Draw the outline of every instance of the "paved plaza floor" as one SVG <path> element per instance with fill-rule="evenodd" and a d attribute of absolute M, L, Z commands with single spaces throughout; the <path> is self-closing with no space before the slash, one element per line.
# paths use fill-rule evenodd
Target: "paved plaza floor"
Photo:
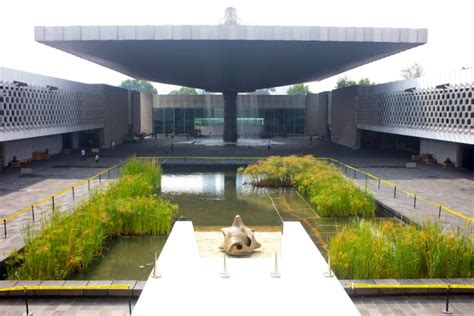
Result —
<path fill-rule="evenodd" d="M 84 161 L 80 159 L 78 152 L 68 155 L 54 155 L 48 160 L 31 163 L 33 174 L 28 176 L 21 176 L 18 169 L 7 168 L 0 173 L 0 217 L 6 217 L 43 199 L 59 191 L 69 188 L 80 180 L 89 177 L 129 156 L 192 156 L 215 157 L 261 157 L 270 155 L 311 154 L 321 157 L 331 157 L 381 177 L 396 184 L 399 190 L 405 189 L 429 200 L 440 203 L 471 218 L 474 218 L 474 172 L 457 169 L 444 169 L 438 165 L 427 165 L 419 161 L 415 169 L 405 169 L 405 163 L 410 161 L 410 154 L 401 152 L 368 150 L 353 150 L 314 139 L 311 143 L 307 137 L 284 138 L 275 138 L 269 150 L 267 145 L 255 146 L 206 146 L 193 144 L 183 137 L 169 138 L 147 139 L 139 143 L 119 145 L 115 150 L 103 150 L 98 165 L 91 156 Z M 102 299 L 62 298 L 58 299 L 32 299 L 32 309 L 36 315 L 128 315 L 128 299 Z M 362 315 L 427 315 L 438 314 L 444 303 L 444 297 L 402 297 L 356 298 L 354 300 Z M 400 191 L 394 200 L 392 188 L 382 186 L 380 191 L 377 187 L 377 182 L 369 180 L 368 186 L 379 200 L 415 221 L 428 217 L 437 217 L 437 210 L 417 200 L 417 208 L 413 207 L 413 197 L 406 197 Z M 3 259 L 14 249 L 21 247 L 23 241 L 22 232 L 25 223 L 31 222 L 31 215 L 28 211 L 18 220 L 8 223 L 8 237 L 3 239 L 3 231 L 0 226 L 0 253 Z M 474 298 L 461 296 L 452 298 L 452 307 L 456 315 L 474 315 Z M 20 315 L 23 310 L 23 300 L 0 298 L 0 315 Z M 87 186 L 82 186 L 76 193 L 76 200 L 72 201 L 72 195 L 64 195 L 55 202 L 63 208 L 70 208 L 81 199 L 88 196 Z M 463 222 L 443 211 L 442 222 L 461 226 Z M 46 203 L 43 209 L 35 210 L 40 213 L 51 211 L 51 206 Z M 365 178 L 358 177 L 354 180 L 361 186 L 365 186 Z M 191 163 L 182 159 L 168 159 L 181 163 Z M 92 189 L 100 187 L 97 181 L 91 183 Z M 109 180 L 105 176 L 104 183 Z"/>
<path fill-rule="evenodd" d="M 129 307 L 128 298 L 68 298 L 33 298 L 29 300 L 29 307 L 31 312 L 38 316 L 58 316 L 62 315 L 75 316 L 127 316 Z M 362 316 L 419 315 L 429 316 L 434 315 L 445 315 L 441 312 L 445 307 L 445 296 L 389 296 L 387 297 L 362 297 L 352 298 L 355 304 Z M 457 316 L 463 316 L 474 315 L 474 298 L 471 296 L 454 296 L 450 298 L 450 310 Z M 25 311 L 25 300 L 18 298 L 0 298 L 0 314 L 4 316 L 21 316 Z M 314 306 L 314 314 L 318 315 L 317 306 Z M 135 306 L 136 300 L 132 298 L 132 308 Z"/>

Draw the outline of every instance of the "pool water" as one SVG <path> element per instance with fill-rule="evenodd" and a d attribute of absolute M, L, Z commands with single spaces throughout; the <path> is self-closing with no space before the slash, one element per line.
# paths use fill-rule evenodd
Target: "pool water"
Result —
<path fill-rule="evenodd" d="M 233 171 L 221 171 L 190 172 L 167 172 L 163 175 L 161 185 L 162 197 L 179 205 L 178 219 L 183 220 L 191 220 L 196 230 L 209 231 L 217 231 L 232 224 L 235 215 L 239 214 L 246 225 L 260 231 L 282 231 L 282 221 L 297 220 L 301 222 L 316 245 L 325 256 L 330 238 L 345 226 L 357 223 L 354 219 L 321 218 L 297 191 L 291 188 L 277 189 L 256 188 L 245 183 L 245 178 Z M 103 255 L 86 270 L 75 276 L 74 279 L 105 280 L 122 280 L 127 279 L 146 280 L 151 272 L 154 252 L 160 253 L 166 241 L 166 237 L 154 236 L 141 236 L 139 237 L 125 237 L 109 240 Z M 379 210 L 377 217 L 371 220 L 379 221 L 393 220 Z"/>

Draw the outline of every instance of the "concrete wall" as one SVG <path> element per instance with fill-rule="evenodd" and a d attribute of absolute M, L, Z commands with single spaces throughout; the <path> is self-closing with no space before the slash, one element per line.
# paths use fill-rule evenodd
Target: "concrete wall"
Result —
<path fill-rule="evenodd" d="M 129 113 L 128 108 L 128 90 L 116 87 L 106 85 L 102 85 L 105 106 L 104 127 L 101 134 L 101 146 L 105 148 L 110 148 L 113 140 L 117 144 L 122 143 L 124 138 L 128 133 L 128 117 Z"/>
<path fill-rule="evenodd" d="M 454 163 L 456 167 L 459 167 L 461 163 L 461 151 L 460 153 L 461 148 L 460 144 L 456 143 L 421 138 L 420 141 L 420 154 L 427 153 L 432 154 L 434 159 L 436 159 L 438 163 L 442 163 L 444 161 L 448 158 Z"/>
<path fill-rule="evenodd" d="M 141 93 L 140 96 L 140 129 L 142 133 L 150 134 L 153 133 L 153 95 L 149 94 Z"/>
<path fill-rule="evenodd" d="M 3 150 L 3 163 L 5 167 L 10 162 L 15 155 L 18 160 L 27 159 L 32 158 L 32 153 L 36 151 L 44 152 L 47 148 L 50 154 L 56 154 L 62 152 L 62 135 L 53 135 L 51 136 L 39 137 L 33 138 L 10 141 L 4 143 Z"/>
<path fill-rule="evenodd" d="M 182 96 L 172 95 L 153 95 L 153 107 L 158 108 L 175 108 L 179 107 L 188 108 L 206 108 L 204 107 L 220 108 L 224 108 L 224 100 L 222 94 L 217 94 L 213 95 L 202 95 L 190 96 L 186 95 Z M 250 95 L 240 94 L 237 98 L 237 105 L 238 109 L 247 108 L 261 109 L 268 108 L 305 108 L 306 98 L 305 96 L 273 95 Z"/>
<path fill-rule="evenodd" d="M 360 144 L 359 139 L 359 133 L 356 124 L 356 112 L 355 101 L 358 91 L 358 85 L 340 89 L 332 90 L 332 104 L 331 108 L 332 114 L 332 125 L 331 138 L 332 142 L 355 149 L 359 148 Z"/>
<path fill-rule="evenodd" d="M 327 120 L 328 96 L 329 92 L 324 92 L 317 94 L 310 94 L 306 96 L 305 119 L 305 135 L 314 135 L 322 137 L 324 140 L 327 136 L 326 134 Z"/>

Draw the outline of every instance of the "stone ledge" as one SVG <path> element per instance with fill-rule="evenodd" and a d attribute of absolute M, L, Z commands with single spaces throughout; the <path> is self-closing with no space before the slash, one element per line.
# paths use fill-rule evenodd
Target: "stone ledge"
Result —
<path fill-rule="evenodd" d="M 432 284 L 463 284 L 474 285 L 474 278 L 458 278 L 454 279 L 447 278 L 443 279 L 367 279 L 345 280 L 339 280 L 341 284 L 349 295 L 350 297 L 367 296 L 380 296 L 403 295 L 425 295 L 446 294 L 446 289 L 429 289 L 425 288 L 415 289 L 381 288 L 357 288 L 351 289 L 350 284 L 351 282 L 355 283 L 372 284 L 407 284 L 412 285 L 417 284 L 421 285 Z M 473 294 L 474 290 L 468 289 L 450 289 L 450 294 Z"/>
<path fill-rule="evenodd" d="M 131 286 L 129 290 L 118 289 L 78 290 L 36 290 L 28 291 L 28 296 L 36 297 L 40 296 L 43 297 L 95 297 L 127 297 L 130 295 L 133 297 L 139 297 L 145 285 L 146 281 L 126 280 L 74 280 L 46 280 L 42 281 L 38 280 L 26 281 L 16 281 L 0 280 L 0 288 L 26 285 L 39 286 L 86 286 L 111 285 L 126 284 Z M 0 292 L 0 296 L 6 296 L 23 297 L 24 293 L 23 290 Z"/>

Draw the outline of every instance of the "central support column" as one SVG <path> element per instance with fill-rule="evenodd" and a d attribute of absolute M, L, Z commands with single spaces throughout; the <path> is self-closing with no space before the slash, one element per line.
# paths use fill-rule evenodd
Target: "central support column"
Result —
<path fill-rule="evenodd" d="M 223 91 L 224 101 L 224 127 L 223 138 L 224 142 L 237 142 L 237 91 Z"/>

